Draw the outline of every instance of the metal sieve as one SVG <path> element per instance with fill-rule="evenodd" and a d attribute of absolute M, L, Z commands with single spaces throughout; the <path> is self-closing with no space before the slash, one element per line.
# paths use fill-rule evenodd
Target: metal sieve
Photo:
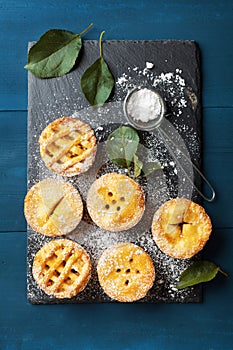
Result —
<path fill-rule="evenodd" d="M 160 94 L 157 90 L 151 87 L 141 86 L 138 87 L 135 87 L 128 91 L 128 93 L 124 101 L 123 106 L 124 113 L 129 123 L 135 127 L 137 129 L 145 130 L 150 131 L 158 127 L 161 123 L 164 117 L 166 110 L 165 104 L 163 99 Z M 149 121 L 145 122 L 142 121 L 137 119 L 130 113 L 128 108 L 129 102 L 138 92 L 139 91 L 144 89 L 149 90 L 153 92 L 157 100 L 160 107 L 160 113 L 153 119 Z"/>
<path fill-rule="evenodd" d="M 209 202 L 213 201 L 215 197 L 215 192 L 212 186 L 203 174 L 195 164 L 191 161 L 190 157 L 185 154 L 173 141 L 164 128 L 161 127 L 162 122 L 165 120 L 166 108 L 165 102 L 158 91 L 152 87 L 142 86 L 137 87 L 129 88 L 128 92 L 124 100 L 123 104 L 123 108 L 124 114 L 127 120 L 131 125 L 137 129 L 141 130 L 152 131 L 150 132 L 156 131 L 159 137 L 162 141 L 169 152 L 179 167 L 183 170 L 186 175 L 189 182 L 196 190 L 203 199 Z M 154 92 L 155 95 L 161 106 L 160 113 L 154 119 L 144 122 L 141 120 L 139 120 L 129 113 L 128 105 L 130 100 L 133 96 L 135 97 L 137 92 L 142 89 L 147 89 Z M 172 148 L 175 147 L 184 158 L 193 168 L 196 172 L 201 177 L 204 182 L 208 187 L 211 193 L 210 197 L 208 197 L 204 194 L 201 191 L 187 173 L 177 158 Z"/>

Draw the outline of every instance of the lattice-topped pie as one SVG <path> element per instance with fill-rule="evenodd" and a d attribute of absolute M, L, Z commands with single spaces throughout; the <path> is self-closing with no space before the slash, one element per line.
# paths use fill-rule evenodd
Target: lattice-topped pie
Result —
<path fill-rule="evenodd" d="M 88 192 L 87 201 L 87 209 L 93 221 L 100 227 L 104 229 L 117 232 L 129 229 L 138 223 L 144 213 L 145 205 L 145 198 L 144 193 L 140 185 L 126 175 L 114 173 L 110 173 L 102 176 L 94 182 Z"/>
<path fill-rule="evenodd" d="M 153 237 L 158 247 L 166 254 L 175 258 L 189 258 L 198 253 L 202 249 L 209 238 L 212 230 L 212 227 L 210 219 L 203 207 L 191 201 L 184 198 L 175 198 L 177 199 L 172 199 L 164 203 L 154 214 L 152 225 L 152 231 Z"/>
<path fill-rule="evenodd" d="M 80 120 L 69 117 L 64 117 L 55 120 L 46 127 L 41 134 L 39 140 L 41 157 L 48 168 L 52 171 L 63 176 L 74 176 L 86 171 L 90 168 L 94 161 L 96 153 L 96 138 L 93 131 L 90 126 Z"/>
<path fill-rule="evenodd" d="M 53 240 L 43 246 L 35 255 L 32 268 L 32 273 L 35 280 L 39 286 L 46 294 L 55 296 L 57 298 L 70 298 L 77 295 L 79 293 L 85 288 L 91 276 L 91 265 L 90 258 L 86 251 L 79 245 L 73 241 L 65 239 L 60 239 L 56 240 Z"/>
<path fill-rule="evenodd" d="M 111 247 L 104 251 L 98 262 L 97 269 L 99 281 L 101 286 L 107 295 L 113 299 L 123 302 L 132 302 L 145 297 L 149 290 L 153 285 L 155 277 L 155 270 L 150 256 L 140 247 L 131 243 L 121 243 Z"/>
<path fill-rule="evenodd" d="M 81 221 L 83 213 L 83 205 L 81 197 L 77 189 L 67 182 L 55 179 L 46 179 L 34 185 L 28 192 L 25 198 L 24 207 L 25 216 L 28 223 L 35 231 L 48 236 L 57 236 L 66 235 L 76 228 L 76 227 Z"/>

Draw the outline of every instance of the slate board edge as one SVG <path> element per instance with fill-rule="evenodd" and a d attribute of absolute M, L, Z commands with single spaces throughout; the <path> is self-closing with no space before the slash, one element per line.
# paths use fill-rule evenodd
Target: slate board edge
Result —
<path fill-rule="evenodd" d="M 200 80 L 196 81 L 198 87 L 198 91 L 199 97 L 198 110 L 196 114 L 199 120 L 199 124 L 200 124 L 201 118 L 201 105 L 200 100 L 201 96 L 200 85 Z M 155 42 L 167 43 L 171 43 L 169 42 L 176 43 L 174 42 L 183 43 L 190 43 L 195 44 L 198 49 L 198 45 L 195 41 L 185 40 L 159 40 Z M 59 299 L 47 302 L 50 303 L 56 303 L 54 304 L 61 303 L 77 303 L 80 301 L 76 300 L 72 301 L 73 300 L 64 301 L 60 301 Z M 148 42 L 152 42 L 155 40 L 128 40 L 131 42 L 136 43 Z M 126 40 L 124 40 L 106 40 L 106 42 L 122 42 Z M 199 50 L 197 51 L 198 55 L 197 61 L 199 60 L 198 64 L 200 70 L 200 55 Z M 191 301 L 191 303 L 194 302 L 200 302 L 202 299 L 200 294 L 198 300 Z M 93 42 L 94 44 L 98 44 L 98 41 L 94 40 L 86 40 L 89 42 Z M 28 123 L 28 134 L 30 131 L 30 120 Z M 28 298 L 29 302 L 34 303 L 30 298 L 29 296 Z M 200 135 L 200 126 L 198 129 Z M 29 46 L 33 45 L 29 42 Z M 29 171 L 29 166 L 28 169 L 28 175 L 30 170 Z M 169 301 L 169 303 L 174 303 L 171 301 Z M 202 289 L 198 287 L 197 289 Z M 41 303 L 45 303 L 43 302 L 38 302 Z M 30 71 L 29 74 L 31 74 Z M 105 302 L 107 301 L 102 301 Z M 156 301 L 159 302 L 161 301 Z"/>

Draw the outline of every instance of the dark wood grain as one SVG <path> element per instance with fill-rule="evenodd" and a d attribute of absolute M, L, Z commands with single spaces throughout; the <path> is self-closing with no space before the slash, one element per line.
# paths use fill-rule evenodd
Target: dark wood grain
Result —
<path fill-rule="evenodd" d="M 233 345 L 232 270 L 233 223 L 232 216 L 232 184 L 233 172 L 232 165 L 233 91 L 232 87 L 233 29 L 233 10 L 232 1 L 164 0 L 117 0 L 87 1 L 35 0 L 31 1 L 15 0 L 1 0 L 0 39 L 1 46 L 0 61 L 0 148 L 1 152 L 0 165 L 0 189 L 1 211 L 0 229 L 1 283 L 0 348 L 4 350 L 23 350 L 55 348 L 59 350 L 67 349 L 102 350 L 135 349 L 194 350 L 198 349 L 231 350 Z M 26 225 L 22 214 L 24 196 L 26 192 L 26 147 L 27 73 L 23 68 L 27 58 L 27 43 L 38 39 L 40 35 L 50 28 L 62 28 L 78 32 L 92 22 L 96 25 L 84 38 L 98 39 L 100 32 L 106 30 L 105 39 L 149 40 L 168 39 L 195 39 L 201 48 L 202 63 L 203 105 L 208 108 L 203 110 L 203 160 L 205 173 L 215 187 L 217 194 L 216 201 L 210 204 L 204 203 L 214 223 L 214 232 L 203 252 L 205 257 L 218 263 L 231 276 L 226 279 L 220 275 L 213 281 L 204 286 L 204 304 L 186 305 L 127 305 L 115 304 L 36 306 L 29 305 L 26 300 L 26 231 Z"/>
<path fill-rule="evenodd" d="M 0 170 L 1 198 L 1 207 L 2 215 L 0 223 L 0 231 L 13 231 L 17 230 L 20 231 L 25 230 L 25 221 L 23 213 L 23 201 L 26 194 L 27 182 L 27 142 L 26 144 L 27 136 L 27 112 L 0 112 L 0 121 L 1 125 L 0 130 L 0 149 L 1 153 Z"/>
<path fill-rule="evenodd" d="M 1 1 L 1 20 L 0 24 L 1 34 L 0 41 L 2 52 L 0 59 L 0 74 L 2 81 L 0 88 L 0 109 L 27 109 L 27 73 L 23 68 L 27 59 L 27 42 L 36 40 L 46 31 L 52 28 L 61 28 L 80 33 L 89 23 L 94 22 L 95 26 L 84 38 L 97 39 L 102 30 L 106 30 L 105 39 L 130 39 L 134 40 L 153 39 L 195 39 L 201 47 L 203 64 L 203 96 L 204 106 L 232 106 L 233 99 L 231 74 L 229 74 L 232 58 L 229 42 L 233 42 L 232 1 L 226 1 L 220 2 L 216 0 L 208 1 L 194 1 L 188 2 L 183 0 L 171 1 L 160 0 L 155 2 L 147 0 L 139 1 L 130 0 L 126 2 L 122 0 L 116 2 L 104 0 L 95 5 L 94 0 L 88 0 L 83 3 L 72 0 L 64 3 L 53 0 L 48 2 L 15 0 L 9 2 Z"/>

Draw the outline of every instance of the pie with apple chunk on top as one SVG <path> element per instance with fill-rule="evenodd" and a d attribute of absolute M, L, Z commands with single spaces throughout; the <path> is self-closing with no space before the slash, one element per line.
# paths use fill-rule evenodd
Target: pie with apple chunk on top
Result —
<path fill-rule="evenodd" d="M 185 198 L 175 198 L 164 203 L 154 214 L 152 225 L 152 235 L 158 247 L 166 254 L 174 258 L 190 258 L 201 250 L 208 240 L 212 230 L 211 220 L 205 211 L 203 207 Z"/>
<path fill-rule="evenodd" d="M 81 197 L 77 189 L 76 189 L 69 183 L 63 180 L 51 179 L 46 179 L 35 184 L 28 192 L 25 198 L 24 205 L 24 211 L 26 219 L 29 225 L 36 231 L 47 236 L 59 236 L 66 235 L 76 228 L 76 227 L 81 221 L 83 213 L 83 205 Z"/>

